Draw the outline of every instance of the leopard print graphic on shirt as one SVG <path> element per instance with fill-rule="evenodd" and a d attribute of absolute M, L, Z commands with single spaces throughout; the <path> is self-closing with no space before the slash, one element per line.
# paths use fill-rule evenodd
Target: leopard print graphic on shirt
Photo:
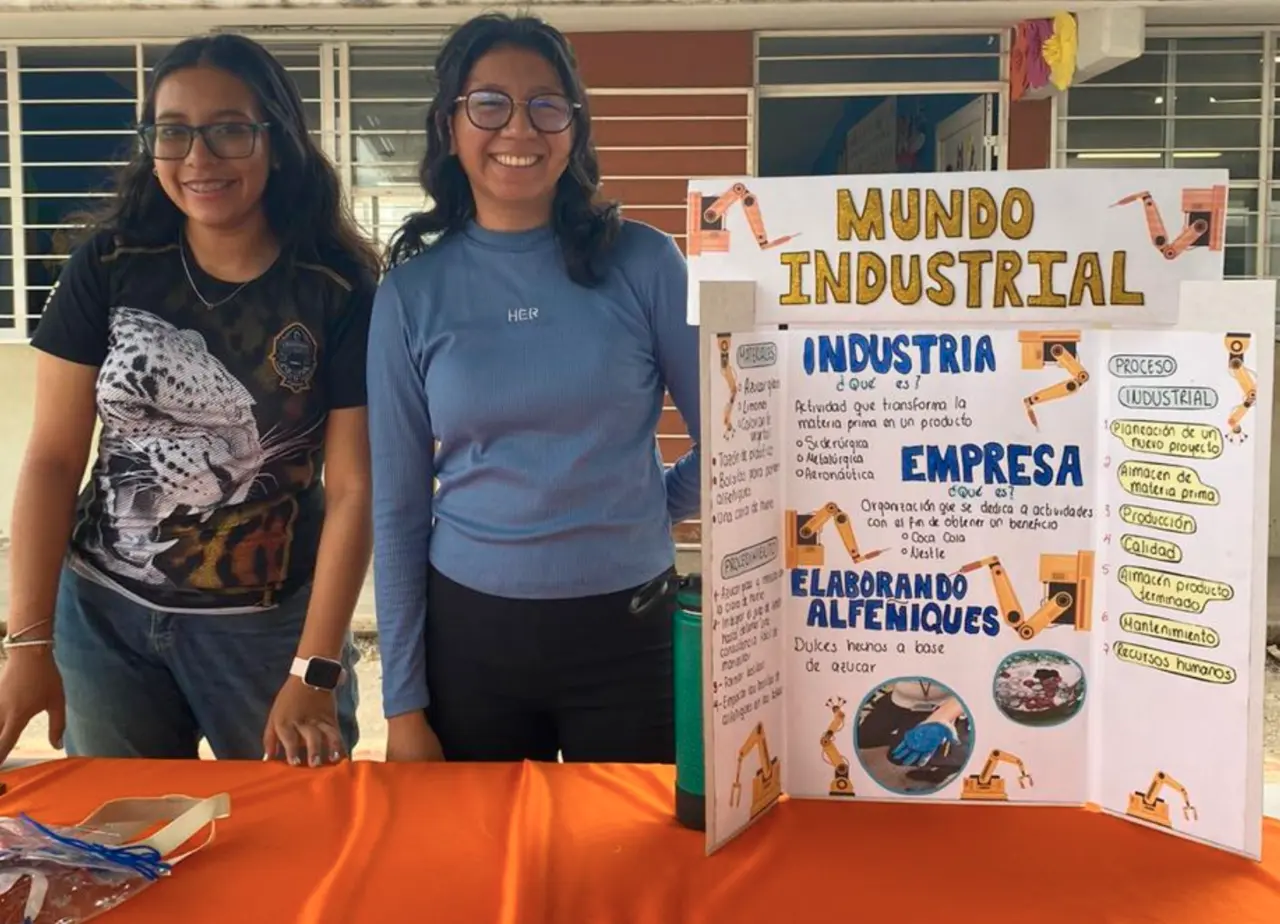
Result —
<path fill-rule="evenodd" d="M 312 581 L 325 514 L 324 469 L 330 411 L 364 406 L 367 331 L 377 279 L 350 263 L 307 262 L 285 254 L 248 285 L 209 277 L 178 241 L 128 240 L 116 232 L 100 232 L 74 252 L 59 276 L 31 341 L 38 350 L 96 369 L 96 410 L 102 429 L 92 470 L 78 501 L 70 548 L 71 564 L 82 573 L 120 589 L 159 611 L 246 611 L 273 605 Z M 192 290 L 216 302 L 210 310 Z"/>
<path fill-rule="evenodd" d="M 159 528 L 178 512 L 204 523 L 217 509 L 246 502 L 266 463 L 305 445 L 305 432 L 284 439 L 259 436 L 252 395 L 209 350 L 199 332 L 183 330 L 147 311 L 117 306 L 109 312 L 109 351 L 98 377 L 98 405 L 103 424 L 97 480 L 105 512 L 114 526 L 109 536 L 97 535 L 87 549 L 109 573 L 150 585 L 163 585 L 167 579 L 154 565 L 155 558 L 180 542 L 178 537 L 160 538 Z"/>

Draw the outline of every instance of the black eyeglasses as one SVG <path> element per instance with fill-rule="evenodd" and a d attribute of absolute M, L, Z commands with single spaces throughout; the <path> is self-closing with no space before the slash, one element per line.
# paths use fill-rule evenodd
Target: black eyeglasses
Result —
<path fill-rule="evenodd" d="M 468 120 L 480 130 L 495 131 L 505 128 L 513 117 L 517 103 L 508 93 L 495 90 L 476 90 L 456 98 L 454 102 L 464 104 Z M 541 133 L 555 134 L 565 131 L 573 121 L 574 115 L 581 105 L 560 94 L 549 93 L 536 95 L 521 103 L 527 108 L 531 125 Z"/>
<path fill-rule="evenodd" d="M 256 151 L 258 134 L 269 127 L 270 123 L 236 122 L 226 122 L 196 126 L 174 123 L 148 124 L 139 127 L 138 132 L 151 156 L 158 160 L 182 160 L 190 154 L 197 134 L 202 137 L 208 150 L 220 159 L 243 159 L 252 156 Z"/>

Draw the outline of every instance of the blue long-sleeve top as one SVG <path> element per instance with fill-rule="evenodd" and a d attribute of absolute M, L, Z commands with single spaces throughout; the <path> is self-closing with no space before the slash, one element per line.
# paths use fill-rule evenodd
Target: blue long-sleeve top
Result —
<path fill-rule="evenodd" d="M 603 284 L 586 288 L 570 280 L 551 229 L 496 233 L 473 224 L 387 272 L 377 293 L 372 315 L 367 373 L 373 484 L 375 601 L 383 668 L 384 714 L 389 717 L 425 708 L 429 702 L 424 637 L 429 563 L 457 582 L 484 593 L 517 598 L 551 598 L 615 592 L 650 580 L 674 563 L 673 525 L 700 510 L 698 330 L 686 321 L 686 264 L 673 238 L 643 223 L 624 221 Z M 655 438 L 666 390 L 695 438 L 692 448 L 665 472 Z"/>

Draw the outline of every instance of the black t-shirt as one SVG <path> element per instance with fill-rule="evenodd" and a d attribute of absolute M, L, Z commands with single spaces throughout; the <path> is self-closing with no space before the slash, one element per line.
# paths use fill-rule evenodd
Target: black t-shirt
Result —
<path fill-rule="evenodd" d="M 322 266 L 281 257 L 267 272 L 242 287 L 210 278 L 178 243 L 157 247 L 129 246 L 105 231 L 75 250 L 56 282 L 32 341 L 35 348 L 71 361 L 99 367 L 96 402 L 102 429 L 91 477 L 79 500 L 71 542 L 75 564 L 158 609 L 219 609 L 269 606 L 307 582 L 314 568 L 324 507 L 322 481 L 326 417 L 331 409 L 364 406 L 367 333 L 376 280 L 353 267 Z"/>

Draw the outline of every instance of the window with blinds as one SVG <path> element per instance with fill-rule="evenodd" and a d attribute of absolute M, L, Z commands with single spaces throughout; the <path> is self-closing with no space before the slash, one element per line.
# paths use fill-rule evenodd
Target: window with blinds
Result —
<path fill-rule="evenodd" d="M 419 188 L 418 167 L 425 151 L 425 116 L 436 89 L 434 62 L 438 49 L 427 42 L 401 45 L 353 45 L 348 50 L 349 159 L 354 165 L 354 187 L 359 193 L 373 195 L 379 190 L 401 188 L 411 192 Z"/>
<path fill-rule="evenodd" d="M 345 55 L 345 94 L 339 97 L 339 125 L 347 124 L 345 159 L 350 166 L 348 180 L 352 190 L 352 205 L 357 222 L 378 247 L 384 248 L 407 214 L 422 209 L 426 203 L 418 179 L 418 169 L 426 144 L 425 118 L 436 89 L 434 65 L 439 43 L 428 39 L 413 43 L 353 43 L 339 52 Z"/>
<path fill-rule="evenodd" d="M 1280 270 L 1280 254 L 1273 255 L 1267 241 L 1277 241 L 1268 224 L 1280 231 L 1280 202 L 1275 201 L 1274 119 L 1275 115 L 1276 44 L 1273 32 L 1206 37 L 1164 36 L 1149 38 L 1143 56 L 1071 89 L 1060 102 L 1059 165 L 1074 168 L 1223 168 L 1229 170 L 1230 186 L 1224 273 L 1229 277 L 1244 278 L 1273 275 Z"/>
<path fill-rule="evenodd" d="M 6 52 L 0 48 L 0 339 L 16 336 L 16 306 L 15 252 L 12 215 L 11 162 L 15 159 L 11 151 L 18 138 L 17 134 L 9 132 L 9 109 Z"/>
<path fill-rule="evenodd" d="M 15 109 L 18 123 L 9 128 L 20 132 L 20 166 L 22 177 L 20 228 L 24 238 L 26 286 L 17 296 L 25 300 L 26 334 L 37 325 L 41 310 L 71 248 L 68 217 L 77 211 L 98 206 L 110 190 L 113 172 L 130 158 L 138 96 L 138 53 L 135 45 L 19 48 L 17 56 L 19 99 L 10 102 L 11 118 Z"/>
<path fill-rule="evenodd" d="M 115 171 L 132 156 L 139 106 L 154 67 L 175 43 L 20 47 L 9 60 L 0 51 L 0 340 L 24 340 L 34 331 L 46 299 L 69 254 L 75 213 L 97 206 L 112 190 Z M 319 139 L 322 125 L 320 45 L 288 43 L 268 46 L 294 78 L 303 100 L 309 130 Z M 23 285 L 16 283 L 14 242 L 20 237 L 23 245 Z M 5 90 L 16 83 L 18 91 L 14 99 Z"/>

